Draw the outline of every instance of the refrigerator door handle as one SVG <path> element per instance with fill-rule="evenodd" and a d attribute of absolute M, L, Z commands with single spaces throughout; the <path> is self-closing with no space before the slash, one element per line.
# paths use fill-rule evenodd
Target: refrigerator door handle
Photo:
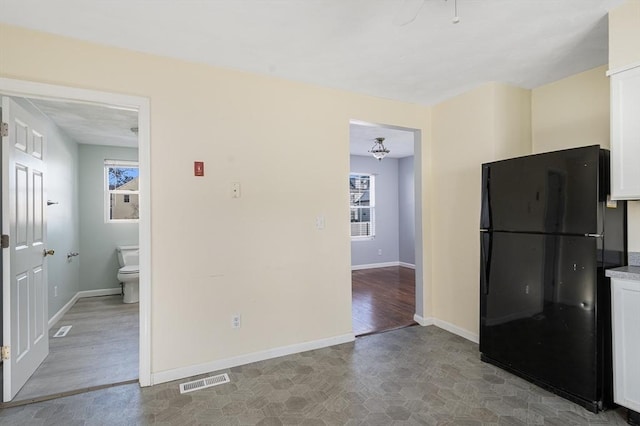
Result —
<path fill-rule="evenodd" d="M 489 294 L 490 261 L 491 243 L 491 233 L 481 232 L 481 266 L 480 281 L 482 294 L 487 295 Z"/>
<path fill-rule="evenodd" d="M 602 238 L 603 236 L 603 234 L 585 234 L 585 237 L 589 237 Z"/>
<path fill-rule="evenodd" d="M 482 180 L 481 203 L 480 227 L 484 229 L 492 228 L 491 208 L 490 195 L 490 167 L 486 165 L 483 165 L 482 170 Z"/>

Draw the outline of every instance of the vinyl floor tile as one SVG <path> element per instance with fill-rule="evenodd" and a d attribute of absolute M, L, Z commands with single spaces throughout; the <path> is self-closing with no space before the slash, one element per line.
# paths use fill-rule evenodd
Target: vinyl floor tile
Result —
<path fill-rule="evenodd" d="M 595 415 L 572 403 L 491 365 L 481 362 L 477 345 L 433 326 L 407 328 L 359 338 L 355 342 L 259 362 L 226 370 L 232 382 L 180 396 L 177 381 L 140 389 L 135 383 L 24 406 L 5 409 L 0 414 L 1 425 L 312 425 L 493 425 L 626 425 L 624 409 L 609 411 Z"/>

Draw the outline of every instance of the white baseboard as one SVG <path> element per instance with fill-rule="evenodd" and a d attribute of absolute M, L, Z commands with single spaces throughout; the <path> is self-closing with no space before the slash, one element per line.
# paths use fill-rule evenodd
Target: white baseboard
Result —
<path fill-rule="evenodd" d="M 48 328 L 51 329 L 76 302 L 81 298 L 101 296 L 121 294 L 121 289 L 117 288 L 112 288 L 108 289 L 100 289 L 96 290 L 80 291 L 75 294 L 48 322 Z"/>
<path fill-rule="evenodd" d="M 397 262 L 385 262 L 372 264 L 352 265 L 351 270 L 358 270 L 371 269 L 388 267 L 397 266 L 399 265 L 399 262 L 395 261 Z"/>
<path fill-rule="evenodd" d="M 343 335 L 276 348 L 261 351 L 206 363 L 174 369 L 153 373 L 151 379 L 151 384 L 154 385 L 207 373 L 226 369 L 255 362 L 283 356 L 322 348 L 350 342 L 355 340 L 354 333 Z"/>
<path fill-rule="evenodd" d="M 62 317 L 76 302 L 79 298 L 78 293 L 76 293 L 48 322 L 48 328 L 51 329 Z"/>
<path fill-rule="evenodd" d="M 117 295 L 121 294 L 121 288 L 108 288 L 106 289 L 102 289 L 82 291 L 78 292 L 77 294 L 79 298 L 93 297 L 113 295 Z"/>
<path fill-rule="evenodd" d="M 418 315 L 419 314 L 414 314 L 414 318 L 413 316 L 414 321 L 418 323 L 419 325 L 424 326 L 434 325 L 434 321 L 432 317 L 425 318 Z"/>
<path fill-rule="evenodd" d="M 479 343 L 479 335 L 471 332 L 448 322 L 434 318 L 433 321 L 434 325 L 440 328 L 462 337 L 475 343 Z"/>
<path fill-rule="evenodd" d="M 400 266 L 412 269 L 415 269 L 415 265 L 403 262 L 394 261 L 392 262 L 385 262 L 372 264 L 352 265 L 351 269 L 352 271 L 357 270 L 371 269 L 389 267 L 396 266 Z"/>
<path fill-rule="evenodd" d="M 433 325 L 437 327 L 457 335 L 471 341 L 475 343 L 479 343 L 479 336 L 462 328 L 445 321 L 436 318 L 430 317 L 424 318 L 416 314 L 415 314 L 413 318 L 415 322 L 422 326 L 429 326 Z"/>

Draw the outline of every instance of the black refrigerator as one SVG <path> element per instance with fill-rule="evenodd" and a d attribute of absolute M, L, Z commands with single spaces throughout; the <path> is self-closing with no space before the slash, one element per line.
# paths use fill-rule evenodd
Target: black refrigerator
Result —
<path fill-rule="evenodd" d="M 605 269 L 626 265 L 626 202 L 606 202 L 609 191 L 609 152 L 596 145 L 482 164 L 480 307 L 480 345 L 481 359 L 500 367 L 581 405 L 594 413 L 612 405 L 611 304 L 609 279 L 605 277 Z"/>

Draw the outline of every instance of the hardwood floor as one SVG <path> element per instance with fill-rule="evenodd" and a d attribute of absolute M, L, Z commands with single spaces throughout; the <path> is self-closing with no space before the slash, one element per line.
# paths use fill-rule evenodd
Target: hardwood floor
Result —
<path fill-rule="evenodd" d="M 352 271 L 352 298 L 353 332 L 357 336 L 395 329 L 415 324 L 413 317 L 415 313 L 415 273 L 413 269 L 398 266 L 390 267 Z"/>
<path fill-rule="evenodd" d="M 50 353 L 44 361 L 15 397 L 14 402 L 34 399 L 89 388 L 133 380 L 138 378 L 139 304 L 122 304 L 122 295 L 85 298 L 80 299 L 49 331 Z M 63 325 L 73 325 L 66 337 L 54 338 L 53 334 Z"/>

